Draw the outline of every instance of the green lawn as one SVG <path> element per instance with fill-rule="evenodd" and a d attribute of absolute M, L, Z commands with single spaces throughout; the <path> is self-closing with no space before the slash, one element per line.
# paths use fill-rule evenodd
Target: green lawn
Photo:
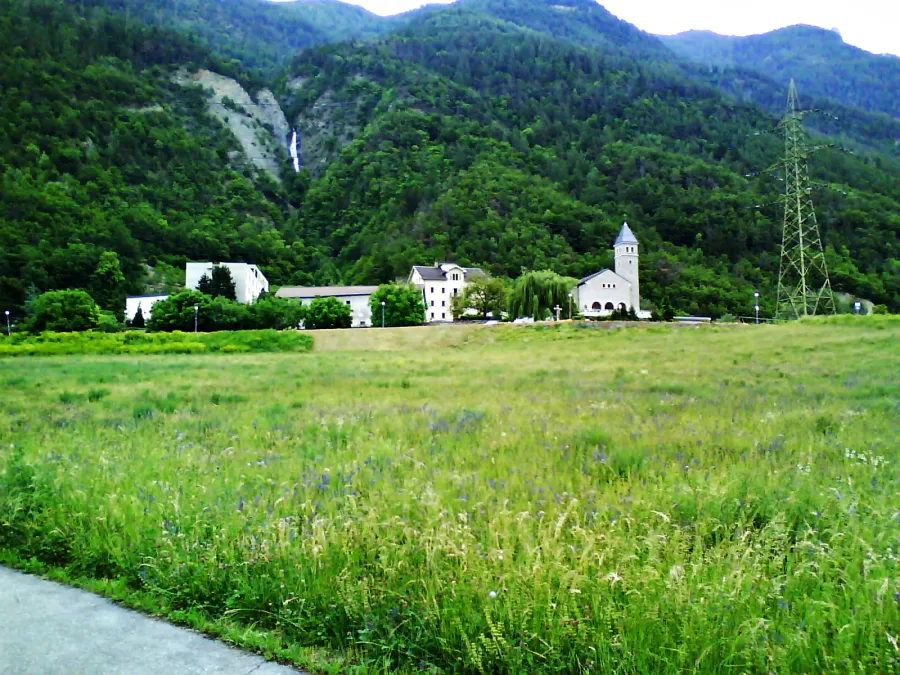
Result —
<path fill-rule="evenodd" d="M 777 326 L 600 328 L 496 327 L 473 332 L 458 346 L 375 352 L 351 351 L 287 354 L 45 357 L 2 360 L 0 412 L 0 558 L 78 583 L 312 669 L 335 672 L 632 673 L 886 673 L 900 671 L 900 471 L 900 321 L 887 316 Z"/>

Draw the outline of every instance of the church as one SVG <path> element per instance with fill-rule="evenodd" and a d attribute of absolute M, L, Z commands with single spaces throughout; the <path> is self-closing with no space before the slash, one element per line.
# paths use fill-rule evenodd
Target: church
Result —
<path fill-rule="evenodd" d="M 627 223 L 624 223 L 614 243 L 614 270 L 604 269 L 580 280 L 573 292 L 573 300 L 581 314 L 588 318 L 597 318 L 609 315 L 616 309 L 633 309 L 640 318 L 648 318 L 650 313 L 640 311 L 639 275 L 638 266 L 639 255 L 637 239 Z"/>

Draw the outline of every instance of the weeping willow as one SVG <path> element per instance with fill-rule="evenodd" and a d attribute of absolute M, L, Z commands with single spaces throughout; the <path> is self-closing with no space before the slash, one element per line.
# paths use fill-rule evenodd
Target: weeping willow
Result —
<path fill-rule="evenodd" d="M 509 312 L 511 317 L 530 316 L 537 320 L 544 319 L 553 314 L 553 308 L 557 305 L 565 309 L 569 300 L 568 295 L 574 285 L 574 280 L 570 278 L 561 276 L 554 272 L 546 270 L 526 273 L 519 278 L 509 297 Z"/>

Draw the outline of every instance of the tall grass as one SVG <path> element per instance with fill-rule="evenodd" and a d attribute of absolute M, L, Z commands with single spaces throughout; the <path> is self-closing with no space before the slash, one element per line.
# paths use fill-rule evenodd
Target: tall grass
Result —
<path fill-rule="evenodd" d="M 6 361 L 0 412 L 0 548 L 84 576 L 112 579 L 144 597 L 156 597 L 169 614 L 200 613 L 208 622 L 241 622 L 280 643 L 325 647 L 362 671 L 509 673 L 592 672 L 648 673 L 893 672 L 899 668 L 900 595 L 897 439 L 900 435 L 900 325 L 895 319 L 756 327 L 623 330 L 502 328 L 479 332 L 485 341 L 451 349 L 364 353 L 113 359 L 98 357 Z"/>

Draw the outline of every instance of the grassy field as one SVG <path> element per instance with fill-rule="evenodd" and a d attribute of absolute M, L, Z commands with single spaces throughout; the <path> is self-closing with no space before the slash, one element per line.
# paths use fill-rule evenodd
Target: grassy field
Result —
<path fill-rule="evenodd" d="M 419 341 L 397 351 L 352 351 L 353 343 L 330 343 L 335 351 L 301 354 L 47 357 L 3 361 L 0 414 L 0 559 L 68 579 L 297 664 L 328 672 L 617 673 L 888 673 L 900 671 L 900 500 L 898 494 L 900 419 L 900 321 L 886 316 L 791 325 L 607 330 L 571 327 L 496 327 L 446 335 L 448 346 L 432 350 Z"/>

